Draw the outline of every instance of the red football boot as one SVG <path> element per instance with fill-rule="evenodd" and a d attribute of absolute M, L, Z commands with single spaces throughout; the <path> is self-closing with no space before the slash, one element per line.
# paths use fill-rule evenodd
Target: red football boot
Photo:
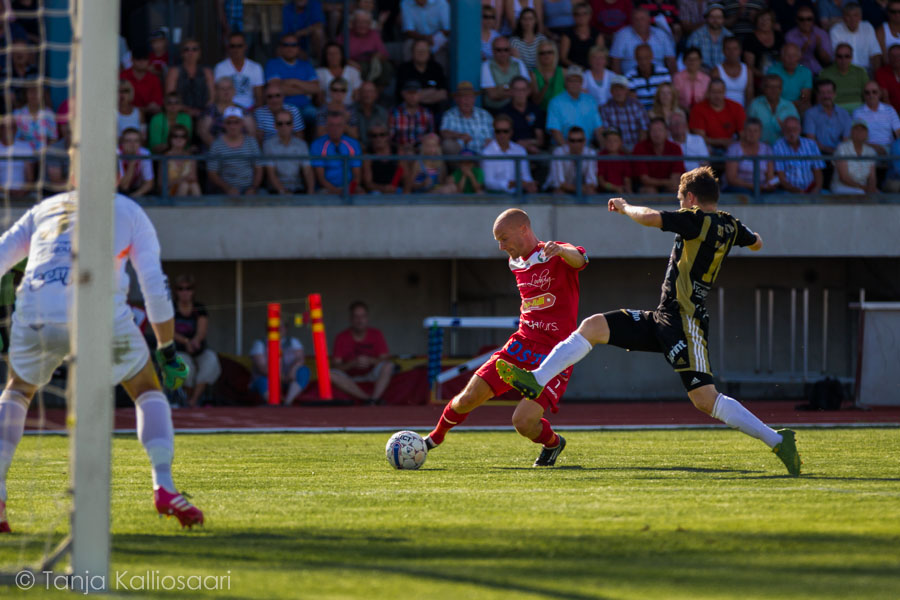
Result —
<path fill-rule="evenodd" d="M 0 533 L 10 533 L 11 531 L 6 515 L 6 505 L 4 501 L 0 500 Z"/>
<path fill-rule="evenodd" d="M 186 526 L 190 528 L 195 524 L 202 525 L 204 521 L 204 517 L 202 511 L 189 502 L 179 493 L 171 493 L 161 487 L 154 490 L 154 499 L 156 508 L 160 515 L 168 517 L 175 516 L 179 521 L 182 527 Z"/>

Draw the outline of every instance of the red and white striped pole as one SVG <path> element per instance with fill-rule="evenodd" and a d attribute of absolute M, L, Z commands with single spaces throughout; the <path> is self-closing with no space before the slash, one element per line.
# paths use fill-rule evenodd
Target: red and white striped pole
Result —
<path fill-rule="evenodd" d="M 308 300 L 317 372 L 320 399 L 329 400 L 333 399 L 326 338 L 324 328 L 321 295 L 316 293 L 309 295 Z"/>
<path fill-rule="evenodd" d="M 282 402 L 280 396 L 281 390 L 280 368 L 281 364 L 280 333 L 281 305 L 277 303 L 269 303 L 268 308 L 267 330 L 268 332 L 268 381 L 269 399 L 268 401 L 270 405 L 278 405 Z"/>

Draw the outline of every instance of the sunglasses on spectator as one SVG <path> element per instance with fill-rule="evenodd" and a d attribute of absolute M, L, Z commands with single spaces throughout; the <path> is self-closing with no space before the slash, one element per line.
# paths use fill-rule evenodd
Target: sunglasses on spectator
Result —
<path fill-rule="evenodd" d="M 235 119 L 228 119 L 224 121 L 225 125 L 239 125 L 243 122 L 239 119 L 233 118 Z"/>
<path fill-rule="evenodd" d="M 380 131 L 378 132 L 373 132 L 369 131 L 369 136 L 375 138 L 387 137 L 389 133 Z"/>
<path fill-rule="evenodd" d="M 187 137 L 186 135 L 182 134 L 174 134 L 170 137 L 173 139 L 186 139 Z"/>
<path fill-rule="evenodd" d="M 491 19 L 495 18 L 495 15 L 491 13 L 483 13 L 482 16 L 483 19 Z"/>
<path fill-rule="evenodd" d="M 836 58 L 846 58 L 848 59 L 853 57 L 851 56 L 853 55 L 844 53 L 845 54 L 836 54 Z"/>
<path fill-rule="evenodd" d="M 296 42 L 288 43 L 287 42 L 283 42 L 279 45 L 286 47 L 297 47 L 300 45 Z"/>
<path fill-rule="evenodd" d="M 277 126 L 291 126 L 293 125 L 292 121 L 278 121 L 276 122 Z"/>
<path fill-rule="evenodd" d="M 865 90 L 864 93 L 866 95 L 879 95 L 879 91 L 877 90 Z"/>
<path fill-rule="evenodd" d="M 238 44 L 229 44 L 229 48 L 233 48 L 235 49 L 239 48 L 243 48 L 245 45 L 242 43 Z"/>
<path fill-rule="evenodd" d="M 799 22 L 803 22 L 812 21 L 814 20 L 812 16 L 802 17 L 799 16 L 795 19 Z"/>
<path fill-rule="evenodd" d="M 282 94 L 278 93 L 273 93 L 271 94 L 267 94 L 266 98 L 277 98 L 282 97 Z"/>
<path fill-rule="evenodd" d="M 199 46 L 187 46 L 182 49 L 183 52 L 195 52 L 200 50 Z"/>
<path fill-rule="evenodd" d="M 543 51 L 539 51 L 539 55 L 553 55 L 554 53 L 554 51 L 550 50 L 545 50 Z"/>
<path fill-rule="evenodd" d="M 194 288 L 191 286 L 179 286 L 175 289 L 178 291 L 193 291 Z"/>
<path fill-rule="evenodd" d="M 332 87 L 331 90 L 333 92 L 347 92 L 347 88 L 345 87 Z"/>
<path fill-rule="evenodd" d="M 495 49 L 494 47 L 494 52 L 508 52 L 510 51 L 510 47 L 496 47 Z"/>
<path fill-rule="evenodd" d="M 585 142 L 585 138 L 570 138 L 568 139 L 569 143 L 583 143 Z"/>
<path fill-rule="evenodd" d="M 509 134 L 511 133 L 511 129 L 497 129 L 495 128 L 494 130 L 496 134 Z"/>

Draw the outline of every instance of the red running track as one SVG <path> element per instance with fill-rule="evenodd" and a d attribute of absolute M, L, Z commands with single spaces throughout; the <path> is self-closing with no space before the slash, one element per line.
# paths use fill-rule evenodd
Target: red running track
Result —
<path fill-rule="evenodd" d="M 442 410 L 442 405 L 419 406 L 371 406 L 214 407 L 172 410 L 176 430 L 300 430 L 358 428 L 392 430 L 404 428 L 429 429 L 435 424 Z M 625 402 L 563 405 L 558 414 L 548 417 L 557 427 L 616 428 L 699 426 L 722 425 L 717 421 L 703 414 L 686 402 Z M 744 404 L 769 425 L 843 426 L 900 426 L 900 407 L 878 407 L 866 411 L 852 408 L 829 412 L 795 411 L 796 401 L 757 401 Z M 511 405 L 495 405 L 478 408 L 462 427 L 509 428 L 513 409 Z M 120 430 L 135 430 L 134 408 L 115 410 L 115 429 Z M 45 430 L 64 431 L 65 413 L 62 409 L 46 411 Z M 29 416 L 28 429 L 38 429 L 37 414 L 34 410 Z"/>

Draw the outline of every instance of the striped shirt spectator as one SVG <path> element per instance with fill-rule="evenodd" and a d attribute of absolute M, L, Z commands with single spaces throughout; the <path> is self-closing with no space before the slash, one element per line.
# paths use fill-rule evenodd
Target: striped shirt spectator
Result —
<path fill-rule="evenodd" d="M 672 79 L 668 71 L 659 67 L 655 63 L 651 63 L 649 71 L 642 72 L 637 68 L 633 69 L 625 75 L 628 79 L 630 88 L 635 94 L 645 109 L 649 110 L 652 106 L 657 89 L 662 83 L 671 83 Z"/>
<path fill-rule="evenodd" d="M 292 129 L 295 134 L 299 134 L 305 130 L 305 123 L 302 115 L 299 109 L 293 104 L 283 104 L 282 108 L 274 111 L 267 106 L 263 106 L 255 109 L 253 114 L 257 127 L 257 131 L 263 140 L 267 139 L 277 134 L 275 123 L 275 116 L 281 109 L 289 112 L 293 121 L 293 125 Z"/>
<path fill-rule="evenodd" d="M 820 154 L 816 143 L 808 138 L 800 136 L 801 125 L 799 119 L 789 118 L 784 124 L 785 137 L 780 138 L 772 148 L 773 155 L 786 157 L 786 160 L 775 160 L 775 171 L 778 176 L 784 179 L 783 186 L 790 191 L 795 188 L 797 193 L 815 191 L 813 187 L 817 179 L 815 171 L 825 169 L 825 162 L 820 160 L 811 161 L 794 159 L 800 156 L 815 156 Z M 821 175 L 818 182 L 821 187 Z M 793 143 L 789 142 L 788 138 L 793 139 Z M 789 134 L 788 129 L 793 129 Z"/>
<path fill-rule="evenodd" d="M 261 154 L 259 146 L 255 139 L 245 135 L 240 146 L 234 147 L 226 143 L 222 136 L 216 139 L 210 148 L 207 166 L 207 171 L 218 173 L 224 182 L 243 191 L 251 187 L 256 166 L 256 162 L 251 159 Z"/>
<path fill-rule="evenodd" d="M 900 138 L 900 118 L 893 107 L 877 100 L 879 91 L 877 82 L 871 81 L 864 88 L 867 100 L 865 104 L 853 111 L 852 116 L 853 121 L 861 120 L 867 123 L 869 134 L 867 143 L 874 146 L 880 146 L 887 150 L 895 136 Z"/>

